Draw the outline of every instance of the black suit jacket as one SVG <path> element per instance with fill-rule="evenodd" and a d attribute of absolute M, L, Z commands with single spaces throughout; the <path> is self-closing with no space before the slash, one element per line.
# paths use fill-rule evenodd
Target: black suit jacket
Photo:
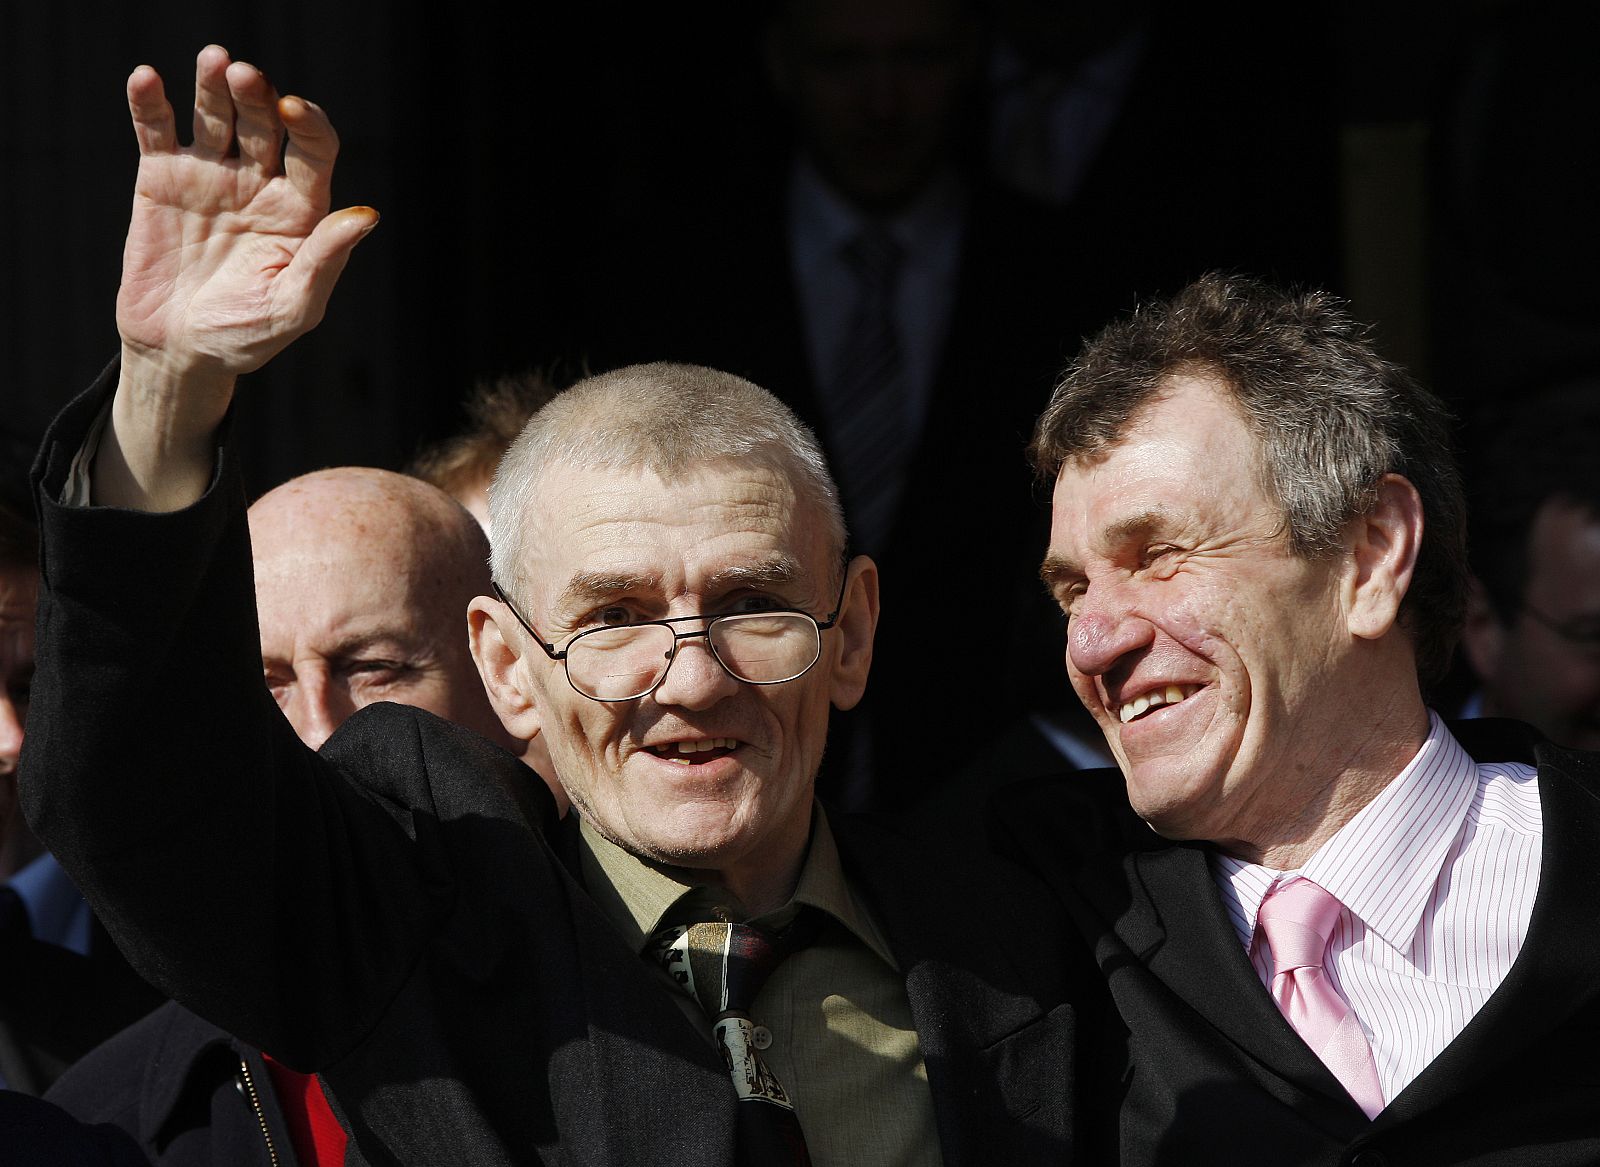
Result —
<path fill-rule="evenodd" d="M 413 708 L 377 704 L 357 714 L 316 754 L 301 746 L 261 685 L 242 492 L 225 448 L 208 497 L 182 513 L 150 515 L 57 505 L 67 465 L 109 381 L 58 418 L 39 460 L 43 561 L 38 664 L 21 785 L 29 820 L 82 887 L 137 968 L 188 1008 L 298 1070 L 319 1070 L 353 1139 L 352 1163 L 729 1163 L 736 1100 L 719 1056 L 604 917 L 561 854 L 553 800 L 518 761 L 478 737 Z M 886 831 L 840 819 L 835 832 L 849 879 L 879 919 L 906 983 L 935 1105 L 946 1164 L 1064 1161 L 1074 1148 L 1075 1014 L 1052 914 L 1022 878 L 919 853 Z"/>
<path fill-rule="evenodd" d="M 1010 788 L 995 808 L 1002 845 L 1047 879 L 1089 939 L 1128 1031 L 1130 1066 L 1124 1083 L 1120 1125 L 1124 1164 L 1373 1164 L 1575 1165 L 1600 1163 L 1600 931 L 1600 757 L 1534 744 L 1524 726 L 1487 722 L 1454 727 L 1472 756 L 1500 761 L 1537 761 L 1544 836 L 1540 884 L 1525 945 L 1506 979 L 1456 1040 L 1371 1122 L 1279 1014 L 1240 945 L 1210 873 L 1204 845 L 1163 841 L 1133 814 L 1117 771 L 1085 772 Z"/>

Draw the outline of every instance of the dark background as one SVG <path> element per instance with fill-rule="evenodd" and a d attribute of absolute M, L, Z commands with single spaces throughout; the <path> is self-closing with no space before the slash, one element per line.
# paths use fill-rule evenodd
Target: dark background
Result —
<path fill-rule="evenodd" d="M 116 350 L 112 307 L 136 157 L 122 81 L 142 61 L 162 71 L 183 123 L 196 49 L 213 40 L 329 109 L 344 139 L 335 203 L 371 203 L 383 224 L 357 251 L 323 325 L 245 386 L 247 464 L 254 491 L 314 467 L 344 462 L 395 466 L 459 421 L 456 401 L 475 377 L 555 360 L 604 366 L 616 351 L 617 239 L 650 239 L 640 225 L 673 221 L 784 155 L 784 121 L 762 82 L 759 3 L 675 5 L 448 5 L 183 3 L 0 4 L 0 426 L 29 440 Z M 1362 3 L 1294 14 L 1295 4 L 1203 14 L 1175 6 L 1171 19 L 1203 23 L 1183 114 L 1205 119 L 1208 95 L 1251 80 L 1259 97 L 1228 146 L 1278 180 L 1260 215 L 1301 202 L 1329 225 L 1284 271 L 1344 290 L 1389 350 L 1471 416 L 1480 405 L 1593 363 L 1600 344 L 1594 211 L 1599 147 L 1594 5 Z M 1160 151 L 1150 153 L 1150 188 L 1166 179 Z M 1104 303 L 1123 308 L 1135 289 L 1107 288 Z M 1220 142 L 1240 111 L 1215 110 Z"/>

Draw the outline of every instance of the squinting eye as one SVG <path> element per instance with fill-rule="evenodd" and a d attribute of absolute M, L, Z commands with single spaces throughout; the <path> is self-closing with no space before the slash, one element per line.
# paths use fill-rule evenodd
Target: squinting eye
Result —
<path fill-rule="evenodd" d="M 767 611 L 784 606 L 779 600 L 769 595 L 756 593 L 742 597 L 729 606 L 725 610 L 732 613 L 755 612 Z"/>
<path fill-rule="evenodd" d="M 352 661 L 345 669 L 346 674 L 357 683 L 370 685 L 374 684 L 383 685 L 394 683 L 410 671 L 410 667 L 401 662 L 385 660 Z"/>
<path fill-rule="evenodd" d="M 597 611 L 589 622 L 602 625 L 614 626 L 633 622 L 635 618 L 630 610 L 620 605 L 611 605 Z"/>

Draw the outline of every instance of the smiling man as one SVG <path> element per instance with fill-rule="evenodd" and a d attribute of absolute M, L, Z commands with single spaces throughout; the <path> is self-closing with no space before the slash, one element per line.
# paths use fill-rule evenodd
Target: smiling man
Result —
<path fill-rule="evenodd" d="M 1588 1163 L 1600 1156 L 1590 1035 L 1600 1021 L 1600 960 L 1587 940 L 1596 925 L 1599 771 L 1590 756 L 1559 750 L 1513 724 L 1467 726 L 1459 739 L 1426 709 L 1420 688 L 1446 665 L 1466 595 L 1462 504 L 1442 407 L 1398 369 L 1379 358 L 1335 301 L 1213 276 L 1106 329 L 1068 370 L 1035 432 L 1035 462 L 1054 481 L 1052 534 L 1042 576 L 1066 615 L 1066 665 L 1077 694 L 1099 723 L 1120 770 L 1021 787 L 998 808 L 1007 842 L 1050 880 L 1093 945 L 1128 1029 L 1132 1064 L 1120 1117 L 1124 1163 L 1484 1163 Z"/>
<path fill-rule="evenodd" d="M 824 813 L 812 796 L 831 709 L 853 706 L 866 684 L 878 611 L 875 565 L 847 555 L 838 499 L 813 437 L 768 393 L 731 375 L 675 364 L 635 367 L 581 382 L 536 416 L 499 469 L 490 499 L 496 597 L 475 597 L 466 612 L 472 652 L 506 733 L 544 741 L 576 813 L 559 820 L 551 798 L 504 749 L 421 710 L 377 701 L 312 751 L 260 686 L 247 527 L 224 419 L 236 381 L 314 325 L 352 248 L 377 222 L 365 207 L 327 214 L 336 137 L 320 108 L 274 92 L 260 72 L 211 45 L 198 56 L 193 146 L 180 148 L 160 78 L 142 66 L 127 84 L 141 160 L 118 309 L 122 358 L 51 430 L 40 482 L 47 569 L 24 805 L 140 967 L 189 1008 L 300 1071 L 318 1070 L 360 1163 L 971 1164 L 1070 1160 L 1080 1146 L 1074 1076 L 1079 1036 L 1067 956 L 1044 896 L 1022 875 L 919 852 L 877 827 Z"/>

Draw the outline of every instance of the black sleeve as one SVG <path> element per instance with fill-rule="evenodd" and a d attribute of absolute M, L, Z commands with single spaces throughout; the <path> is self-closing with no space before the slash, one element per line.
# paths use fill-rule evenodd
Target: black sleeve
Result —
<path fill-rule="evenodd" d="M 197 504 L 171 515 L 63 505 L 58 501 L 72 459 L 117 381 L 115 365 L 53 423 L 34 470 L 42 536 L 37 665 L 20 785 L 28 821 L 72 876 L 134 966 L 156 986 L 225 1029 L 297 1063 L 318 1064 L 348 1048 L 392 997 L 455 895 L 449 865 L 427 823 L 434 810 L 420 743 L 390 742 L 387 756 L 414 756 L 410 772 L 389 774 L 381 791 L 301 745 L 263 686 L 243 488 L 224 440 L 210 489 Z M 391 739 L 417 723 L 400 717 Z"/>

